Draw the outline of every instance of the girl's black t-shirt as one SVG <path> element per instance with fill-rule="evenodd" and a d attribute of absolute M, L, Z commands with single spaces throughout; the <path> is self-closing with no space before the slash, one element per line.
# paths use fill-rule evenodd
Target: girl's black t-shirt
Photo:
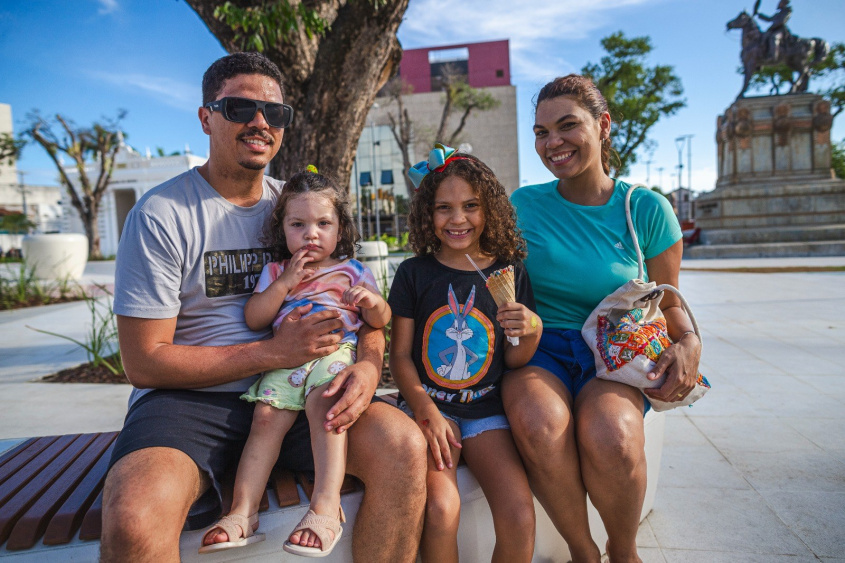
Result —
<path fill-rule="evenodd" d="M 423 386 L 442 412 L 457 417 L 476 419 L 504 413 L 499 386 L 506 367 L 503 360 L 505 335 L 496 318 L 498 307 L 478 272 L 456 270 L 443 265 L 431 255 L 411 258 L 401 263 L 396 273 L 388 299 L 393 315 L 414 319 L 415 328 L 412 357 Z M 482 271 L 488 276 L 496 270 L 514 265 L 515 300 L 535 312 L 534 298 L 528 276 L 521 261 L 510 263 L 499 261 Z"/>

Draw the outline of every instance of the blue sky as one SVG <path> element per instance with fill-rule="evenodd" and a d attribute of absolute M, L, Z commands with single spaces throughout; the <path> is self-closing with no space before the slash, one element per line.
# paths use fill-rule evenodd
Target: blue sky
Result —
<path fill-rule="evenodd" d="M 398 35 L 405 49 L 510 38 L 512 82 L 517 86 L 519 131 L 520 175 L 523 183 L 541 182 L 551 178 L 533 151 L 533 97 L 543 84 L 556 76 L 577 71 L 587 62 L 597 62 L 603 53 L 599 39 L 621 29 L 627 36 L 649 35 L 654 47 L 650 62 L 673 65 L 683 84 L 688 107 L 658 123 L 651 136 L 658 143 L 650 169 L 651 183 L 657 184 L 662 176 L 662 186 L 668 190 L 676 186 L 678 154 L 674 139 L 680 135 L 692 135 L 692 184 L 695 191 L 710 191 L 715 181 L 715 119 L 732 103 L 743 81 L 739 73 L 740 32 L 727 32 L 724 24 L 744 9 L 751 11 L 754 0 L 713 0 L 709 2 L 682 0 L 547 0 L 476 0 L 446 3 L 429 0 L 412 0 Z M 166 152 L 181 151 L 187 144 L 195 154 L 206 155 L 207 141 L 196 120 L 202 74 L 209 64 L 226 53 L 194 12 L 182 0 L 33 0 L 0 3 L 0 102 L 11 104 L 16 131 L 33 108 L 49 115 L 58 112 L 83 125 L 123 108 L 129 111 L 123 125 L 130 144 L 139 149 L 162 147 Z M 799 36 L 821 37 L 831 42 L 845 42 L 845 3 L 840 0 L 793 0 L 792 31 Z M 26 183 L 56 184 L 56 174 L 41 147 L 27 146 L 17 166 L 26 172 Z M 845 113 L 834 126 L 833 137 L 838 140 L 845 138 Z M 629 179 L 646 181 L 646 166 L 635 165 Z M 771 16 L 776 0 L 762 0 L 760 11 Z M 684 186 L 687 182 L 687 152 L 684 148 Z"/>

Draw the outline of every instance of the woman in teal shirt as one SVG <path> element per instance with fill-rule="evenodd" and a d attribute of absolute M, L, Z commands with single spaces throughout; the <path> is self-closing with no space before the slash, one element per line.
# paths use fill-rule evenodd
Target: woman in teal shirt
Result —
<path fill-rule="evenodd" d="M 574 74 L 551 81 L 538 94 L 535 117 L 535 150 L 556 179 L 549 183 L 523 187 L 512 195 L 522 233 L 528 245 L 527 267 L 545 330 L 537 352 L 528 365 L 507 375 L 502 386 L 505 408 L 535 494 L 570 547 L 573 561 L 599 562 L 600 552 L 590 535 L 586 509 L 586 492 L 599 512 L 609 536 L 607 547 L 611 562 L 639 561 L 635 541 L 646 488 L 643 417 L 649 403 L 638 389 L 595 377 L 595 361 L 580 332 L 585 320 L 602 299 L 629 280 L 637 277 L 637 260 L 625 219 L 624 198 L 629 185 L 609 176 L 611 118 L 602 95 L 589 79 Z M 636 190 L 632 196 L 632 216 L 644 256 L 648 279 L 677 286 L 683 247 L 680 227 L 666 198 L 648 190 Z M 663 353 L 652 378 L 667 374 L 665 385 L 646 393 L 663 401 L 676 400 L 694 388 L 701 347 L 690 322 L 674 294 L 667 292 L 661 304 L 674 344 Z"/>

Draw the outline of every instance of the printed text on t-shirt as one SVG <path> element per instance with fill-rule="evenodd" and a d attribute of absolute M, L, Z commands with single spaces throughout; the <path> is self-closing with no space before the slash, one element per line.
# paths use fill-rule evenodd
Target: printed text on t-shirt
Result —
<path fill-rule="evenodd" d="M 253 292 L 255 285 L 265 264 L 271 260 L 271 255 L 268 249 L 262 248 L 246 249 L 207 251 L 204 255 L 204 263 L 206 287 L 206 296 L 210 298 L 251 293 Z"/>

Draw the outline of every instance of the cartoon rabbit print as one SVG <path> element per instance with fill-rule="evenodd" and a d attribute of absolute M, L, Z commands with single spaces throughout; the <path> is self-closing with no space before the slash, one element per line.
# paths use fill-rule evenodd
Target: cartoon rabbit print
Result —
<path fill-rule="evenodd" d="M 448 304 L 454 318 L 452 325 L 446 331 L 446 336 L 455 341 L 455 345 L 440 352 L 439 357 L 443 365 L 437 368 L 437 373 L 441 376 L 453 381 L 468 379 L 469 368 L 479 357 L 462 343 L 473 337 L 473 331 L 468 325 L 466 320 L 469 314 L 473 309 L 476 289 L 473 287 L 467 300 L 461 309 L 451 284 L 448 293 Z M 450 363 L 448 360 L 450 353 L 451 357 Z"/>

